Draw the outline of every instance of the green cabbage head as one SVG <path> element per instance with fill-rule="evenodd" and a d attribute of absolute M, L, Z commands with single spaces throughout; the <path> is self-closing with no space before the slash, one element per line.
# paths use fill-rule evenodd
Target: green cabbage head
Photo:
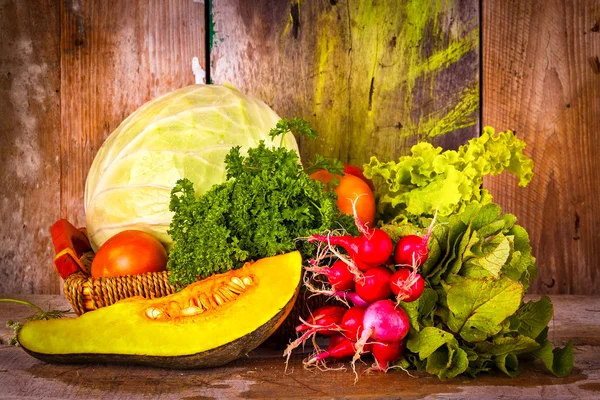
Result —
<path fill-rule="evenodd" d="M 280 118 L 274 111 L 261 101 L 243 94 L 228 86 L 208 85 L 193 85 L 169 93 L 147 103 L 133 113 L 109 136 L 99 150 L 93 162 L 86 181 L 85 192 L 86 227 L 93 249 L 97 250 L 108 238 L 124 230 L 135 229 L 146 231 L 159 239 L 168 250 L 172 247 L 172 241 L 167 232 L 173 215 L 169 210 L 170 193 L 177 180 L 184 177 L 193 181 L 197 196 L 203 194 L 212 186 L 225 180 L 224 159 L 231 147 L 239 145 L 243 148 L 254 147 L 263 139 L 268 144 L 273 144 L 268 134 Z M 298 150 L 294 136 L 288 133 L 285 137 L 284 146 L 290 149 Z"/>

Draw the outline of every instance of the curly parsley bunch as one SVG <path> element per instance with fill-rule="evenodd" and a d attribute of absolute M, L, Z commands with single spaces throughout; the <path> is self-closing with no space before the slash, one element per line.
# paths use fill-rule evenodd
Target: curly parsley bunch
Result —
<path fill-rule="evenodd" d="M 277 255 L 298 249 L 307 257 L 314 248 L 297 239 L 334 229 L 355 230 L 354 223 L 351 217 L 340 214 L 336 205 L 337 195 L 331 190 L 327 190 L 322 182 L 311 179 L 303 169 L 296 152 L 282 147 L 269 149 L 262 140 L 257 147 L 249 149 L 247 155 L 241 155 L 239 146 L 232 148 L 225 159 L 227 179 L 224 183 L 214 186 L 205 194 L 196 198 L 192 182 L 186 179 L 179 180 L 171 193 L 170 210 L 176 213 L 168 231 L 175 243 L 169 257 L 168 267 L 171 283 L 180 287 L 214 274 L 241 267 L 245 261 Z M 271 132 L 272 137 L 294 131 L 313 138 L 317 134 L 301 119 L 290 120 L 281 120 Z M 331 172 L 341 173 L 342 166 L 340 162 L 328 165 Z"/>

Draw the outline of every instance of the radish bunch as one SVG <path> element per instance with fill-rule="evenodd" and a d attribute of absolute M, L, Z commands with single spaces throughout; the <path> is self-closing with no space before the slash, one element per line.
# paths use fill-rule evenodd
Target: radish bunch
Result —
<path fill-rule="evenodd" d="M 372 353 L 375 362 L 370 370 L 386 371 L 402 357 L 405 337 L 410 327 L 408 316 L 400 306 L 399 302 L 411 302 L 417 300 L 423 292 L 425 283 L 418 270 L 428 258 L 428 240 L 431 234 L 433 222 L 425 236 L 410 235 L 403 237 L 395 246 L 387 233 L 381 229 L 368 227 L 355 218 L 360 232 L 359 236 L 312 235 L 308 241 L 326 244 L 326 250 L 305 269 L 312 274 L 312 278 L 304 282 L 310 291 L 335 298 L 347 306 L 324 306 L 313 312 L 306 322 L 298 326 L 297 330 L 304 333 L 285 350 L 288 357 L 293 349 L 317 334 L 331 338 L 327 350 L 319 350 L 305 361 L 305 365 L 318 365 L 328 359 L 352 358 L 352 367 L 363 354 Z M 330 266 L 319 266 L 321 260 L 334 258 Z M 323 288 L 316 288 L 313 281 L 322 282 Z M 323 276 L 326 281 L 318 281 L 318 276 Z"/>

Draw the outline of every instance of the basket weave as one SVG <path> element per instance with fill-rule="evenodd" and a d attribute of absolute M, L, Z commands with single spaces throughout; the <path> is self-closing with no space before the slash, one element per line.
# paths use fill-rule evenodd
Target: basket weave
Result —
<path fill-rule="evenodd" d="M 90 274 L 91 264 L 94 256 L 94 252 L 87 252 L 80 259 L 85 270 L 71 275 L 64 281 L 64 293 L 77 315 L 113 304 L 120 300 L 135 296 L 150 298 L 162 297 L 174 293 L 175 289 L 168 281 L 168 272 L 156 272 L 125 276 L 93 279 Z"/>

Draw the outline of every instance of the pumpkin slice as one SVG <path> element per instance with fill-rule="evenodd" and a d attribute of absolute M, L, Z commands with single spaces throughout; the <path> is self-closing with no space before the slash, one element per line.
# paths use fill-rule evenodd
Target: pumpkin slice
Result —
<path fill-rule="evenodd" d="M 27 322 L 17 336 L 23 349 L 34 357 L 47 362 L 66 363 L 127 363 L 172 368 L 194 368 L 219 366 L 245 355 L 266 340 L 284 320 L 292 308 L 296 299 L 301 279 L 301 256 L 297 251 L 283 255 L 266 258 L 247 264 L 242 268 L 208 278 L 188 286 L 180 292 L 157 299 L 129 298 L 74 318 Z"/>

